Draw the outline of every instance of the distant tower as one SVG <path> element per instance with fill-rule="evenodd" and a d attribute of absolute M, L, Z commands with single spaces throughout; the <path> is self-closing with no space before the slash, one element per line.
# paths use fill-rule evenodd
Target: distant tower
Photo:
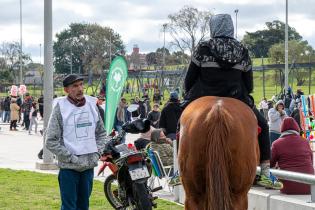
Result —
<path fill-rule="evenodd" d="M 135 54 L 139 54 L 139 48 L 137 44 L 136 43 L 133 47 L 133 53 Z"/>

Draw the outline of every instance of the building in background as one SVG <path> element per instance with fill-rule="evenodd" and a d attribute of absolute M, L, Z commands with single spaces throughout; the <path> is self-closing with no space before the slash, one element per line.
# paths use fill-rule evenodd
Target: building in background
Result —
<path fill-rule="evenodd" d="M 139 70 L 146 69 L 148 65 L 147 66 L 146 58 L 146 54 L 141 54 L 140 51 L 140 47 L 139 49 L 138 45 L 134 45 L 133 50 L 133 52 L 129 55 L 126 56 L 126 57 L 128 64 L 128 69 L 131 70 L 135 70 L 133 71 Z"/>

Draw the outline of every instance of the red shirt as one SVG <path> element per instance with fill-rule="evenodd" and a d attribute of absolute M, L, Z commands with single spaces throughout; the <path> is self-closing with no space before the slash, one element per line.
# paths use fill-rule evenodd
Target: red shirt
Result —
<path fill-rule="evenodd" d="M 274 167 L 278 162 L 279 169 L 297 172 L 310 174 L 314 174 L 313 161 L 313 154 L 309 144 L 307 140 L 297 135 L 293 135 L 288 135 L 280 138 L 275 141 L 272 145 L 271 153 L 272 153 L 271 163 L 271 167 Z M 280 191 L 286 194 L 310 194 L 310 185 L 289 181 L 283 180 L 284 188 Z"/>

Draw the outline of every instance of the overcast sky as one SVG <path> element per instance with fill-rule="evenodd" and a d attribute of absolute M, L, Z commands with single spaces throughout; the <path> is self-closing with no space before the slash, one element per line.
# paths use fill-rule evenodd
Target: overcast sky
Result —
<path fill-rule="evenodd" d="M 264 23 L 268 21 L 278 20 L 285 21 L 285 0 L 179 0 L 53 0 L 53 35 L 68 27 L 69 24 L 75 22 L 97 23 L 103 26 L 108 26 L 112 28 L 121 35 L 128 52 L 130 52 L 134 44 L 138 44 L 140 48 L 140 52 L 147 52 L 154 51 L 159 47 L 163 46 L 162 24 L 167 22 L 167 15 L 178 12 L 184 5 L 189 5 L 197 8 L 201 10 L 209 10 L 216 14 L 221 13 L 230 13 L 235 21 L 235 15 L 234 10 L 238 8 L 238 33 L 240 40 L 246 31 L 251 32 L 264 28 Z M 22 0 L 23 15 L 23 48 L 25 52 L 30 54 L 35 62 L 38 62 L 40 53 L 39 46 L 43 42 L 44 6 L 44 0 Z M 289 0 L 289 25 L 293 27 L 315 48 L 315 0 Z M 19 41 L 19 0 L 0 0 L 0 43 L 7 41 Z M 167 42 L 172 40 L 166 34 L 166 36 Z"/>

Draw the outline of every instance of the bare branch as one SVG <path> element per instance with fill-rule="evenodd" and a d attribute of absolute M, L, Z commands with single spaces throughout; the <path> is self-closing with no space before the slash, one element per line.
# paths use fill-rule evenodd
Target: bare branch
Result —
<path fill-rule="evenodd" d="M 168 15 L 169 21 L 167 25 L 168 31 L 173 39 L 174 40 L 172 43 L 173 45 L 178 47 L 180 50 L 184 51 L 188 49 L 192 53 L 197 43 L 204 39 L 210 33 L 208 24 L 211 14 L 209 11 L 200 11 L 196 8 L 185 6 L 177 13 Z"/>

